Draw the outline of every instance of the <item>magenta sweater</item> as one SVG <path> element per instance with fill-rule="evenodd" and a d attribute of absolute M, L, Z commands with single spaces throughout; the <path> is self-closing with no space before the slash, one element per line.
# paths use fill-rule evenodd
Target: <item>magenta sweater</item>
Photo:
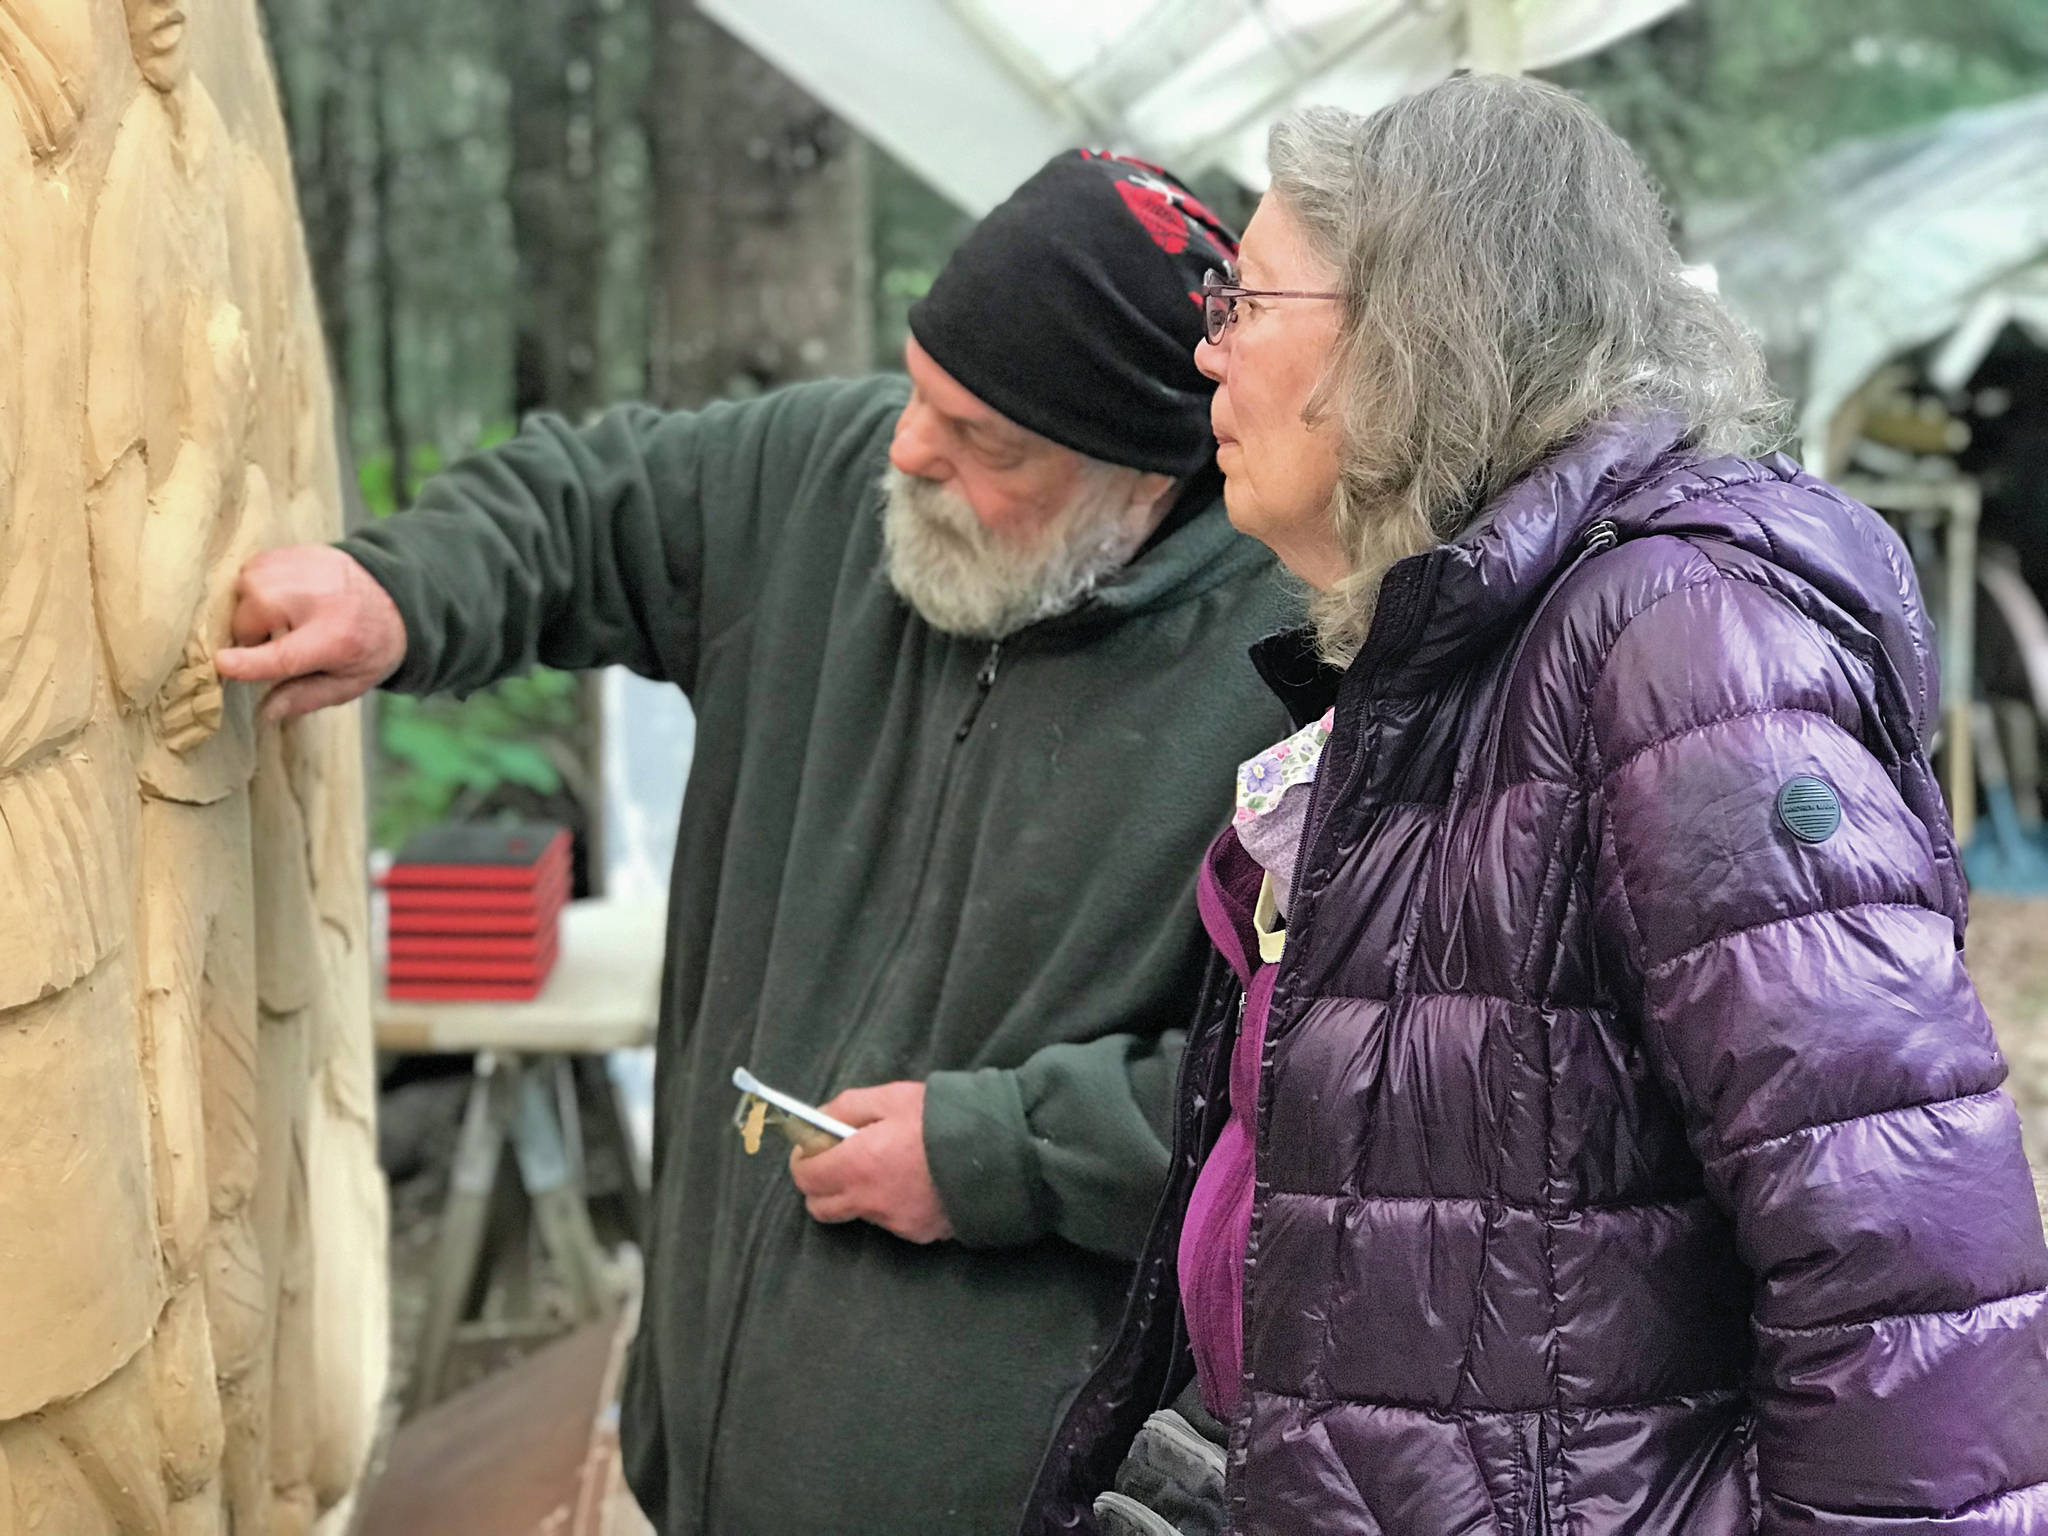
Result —
<path fill-rule="evenodd" d="M 1198 879 L 1198 904 L 1207 934 L 1247 987 L 1247 999 L 1232 1057 L 1229 1118 L 1198 1177 L 1183 1226 L 1178 1256 L 1181 1293 L 1202 1396 L 1209 1411 L 1227 1422 L 1239 1404 L 1242 1354 L 1242 1294 L 1255 1168 L 1255 1132 L 1260 1071 L 1268 1008 L 1278 966 L 1258 964 L 1252 916 L 1264 870 L 1244 849 L 1235 832 L 1227 829 L 1213 844 Z"/>

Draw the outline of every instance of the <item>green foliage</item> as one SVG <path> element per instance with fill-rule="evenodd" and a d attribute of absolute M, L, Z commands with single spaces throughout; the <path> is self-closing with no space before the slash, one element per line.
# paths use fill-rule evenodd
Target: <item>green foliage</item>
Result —
<path fill-rule="evenodd" d="M 412 454 L 413 474 L 405 495 L 400 497 L 392 483 L 393 459 L 388 447 L 361 456 L 357 468 L 357 476 L 364 503 L 374 518 L 383 518 L 410 504 L 424 478 L 446 467 L 447 460 L 433 443 L 416 446 Z M 489 425 L 466 451 L 472 452 L 491 447 L 508 440 L 515 434 L 515 426 L 507 421 Z"/>
<path fill-rule="evenodd" d="M 508 783 L 551 796 L 565 787 L 553 751 L 573 751 L 580 720 L 576 680 L 571 674 L 541 668 L 464 699 L 446 697 L 424 700 L 384 694 L 374 698 L 378 768 L 372 783 L 372 840 L 376 846 L 395 850 L 416 833 Z M 392 457 L 387 448 L 363 456 L 356 471 L 363 499 L 373 518 L 384 518 L 410 504 L 424 478 L 445 467 L 442 453 L 430 442 L 414 449 L 415 478 L 402 499 L 392 484 Z M 486 428 L 467 452 L 493 446 L 515 435 L 512 422 L 500 421 Z"/>
<path fill-rule="evenodd" d="M 380 519 L 389 516 L 411 500 L 410 495 L 401 500 L 393 483 L 393 457 L 389 449 L 385 448 L 362 457 L 357 466 L 357 475 L 364 502 L 372 517 Z M 430 443 L 414 449 L 413 460 L 417 478 L 440 468 L 439 455 Z M 416 484 L 407 490 L 416 490 Z"/>
<path fill-rule="evenodd" d="M 552 750 L 573 750 L 580 719 L 575 677 L 566 673 L 540 669 L 464 699 L 381 695 L 374 701 L 379 765 L 372 785 L 372 839 L 377 847 L 396 849 L 418 832 L 508 783 L 550 796 L 564 789 Z M 358 482 L 370 514 L 382 519 L 410 503 L 420 480 L 444 467 L 442 456 L 431 443 L 415 450 L 416 480 L 401 501 L 392 484 L 392 457 L 387 449 L 366 456 L 358 465 Z M 480 450 L 511 438 L 515 429 L 509 421 L 489 427 L 472 447 Z"/>
<path fill-rule="evenodd" d="M 464 799 L 479 799 L 507 783 L 549 796 L 563 789 L 563 779 L 549 748 L 568 748 L 579 720 L 576 678 L 568 673 L 539 669 L 462 700 L 384 695 L 378 701 L 378 746 L 382 758 L 372 810 L 374 843 L 394 850 L 421 829 L 448 818 Z"/>

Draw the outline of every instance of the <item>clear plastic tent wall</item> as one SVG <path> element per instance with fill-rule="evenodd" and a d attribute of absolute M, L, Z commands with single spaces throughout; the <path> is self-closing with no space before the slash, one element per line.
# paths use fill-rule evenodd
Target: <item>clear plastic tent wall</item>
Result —
<path fill-rule="evenodd" d="M 1541 68 L 1592 52 L 1678 9 L 1685 0 L 699 0 L 704 10 L 962 207 L 984 213 L 1061 147 L 1089 144 L 1137 154 L 1190 177 L 1219 168 L 1255 190 L 1264 186 L 1265 139 L 1270 123 L 1297 105 L 1318 101 L 1366 113 L 1464 67 L 1510 71 Z"/>
<path fill-rule="evenodd" d="M 1942 341 L 1930 362 L 1939 384 L 1963 383 L 2005 323 L 2019 324 L 2048 347 L 2048 95 L 1955 114 L 1924 128 L 1845 144 L 1811 162 L 1788 190 L 1745 208 L 1696 211 L 1689 220 L 1691 254 L 1715 267 L 1724 296 L 1762 336 L 1781 384 L 1797 398 L 1809 466 L 1824 474 L 1829 427 L 1848 399 L 1887 361 L 1926 343 Z"/>

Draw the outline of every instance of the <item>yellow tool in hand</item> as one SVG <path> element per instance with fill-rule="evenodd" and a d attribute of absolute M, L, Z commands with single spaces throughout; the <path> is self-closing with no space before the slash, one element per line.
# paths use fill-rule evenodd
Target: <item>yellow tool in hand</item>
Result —
<path fill-rule="evenodd" d="M 758 1152 L 765 1128 L 771 1125 L 780 1130 L 789 1142 L 807 1156 L 822 1152 L 853 1134 L 856 1129 L 803 1102 L 763 1084 L 744 1068 L 735 1068 L 732 1082 L 742 1095 L 733 1120 L 749 1156 Z"/>

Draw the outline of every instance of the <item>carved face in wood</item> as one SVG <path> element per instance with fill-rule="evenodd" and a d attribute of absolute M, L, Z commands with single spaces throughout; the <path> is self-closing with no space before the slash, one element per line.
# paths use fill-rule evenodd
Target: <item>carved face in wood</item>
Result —
<path fill-rule="evenodd" d="M 177 89 L 189 72 L 189 53 L 185 46 L 186 14 L 182 0 L 125 0 L 131 50 L 144 79 L 157 90 L 168 93 Z"/>

